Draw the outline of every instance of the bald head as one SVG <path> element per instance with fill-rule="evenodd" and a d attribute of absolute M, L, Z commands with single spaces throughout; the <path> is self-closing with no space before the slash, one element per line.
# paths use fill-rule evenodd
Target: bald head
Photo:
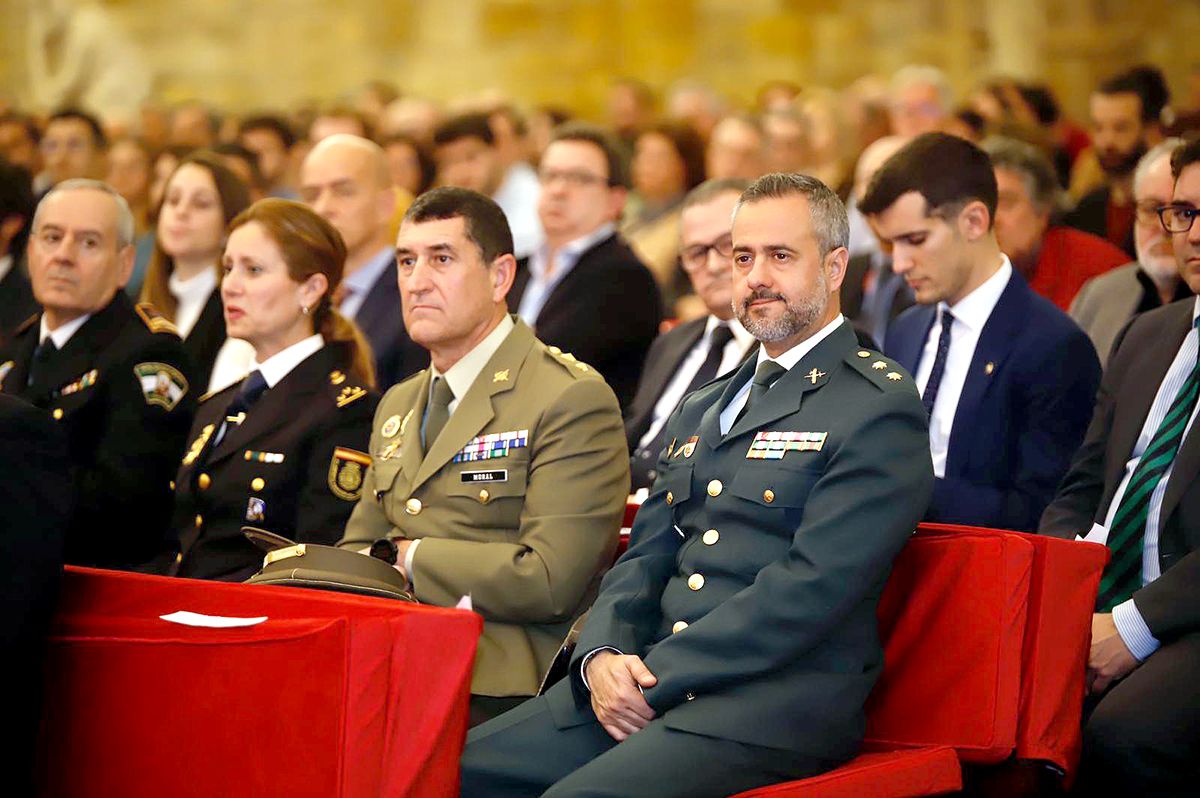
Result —
<path fill-rule="evenodd" d="M 348 251 L 346 273 L 350 274 L 385 248 L 390 248 L 389 225 L 395 206 L 395 194 L 391 185 L 385 151 L 371 140 L 348 134 L 335 134 L 322 140 L 310 151 L 301 168 L 300 187 L 302 199 L 335 227 L 342 236 Z"/>

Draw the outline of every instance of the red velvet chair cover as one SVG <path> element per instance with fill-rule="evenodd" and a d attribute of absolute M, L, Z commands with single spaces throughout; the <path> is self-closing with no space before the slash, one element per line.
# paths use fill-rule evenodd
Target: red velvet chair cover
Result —
<path fill-rule="evenodd" d="M 344 796 L 448 796 L 458 794 L 458 760 L 465 735 L 469 684 L 481 619 L 473 613 L 301 589 L 212 583 L 69 567 L 50 648 L 47 705 L 40 737 L 39 767 L 45 796 Z M 179 610 L 226 616 L 269 616 L 265 623 L 247 628 L 213 629 L 182 626 L 158 618 Z"/>

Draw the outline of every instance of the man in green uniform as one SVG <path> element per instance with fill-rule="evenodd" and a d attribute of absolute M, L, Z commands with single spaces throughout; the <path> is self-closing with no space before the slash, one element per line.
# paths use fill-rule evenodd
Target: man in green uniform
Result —
<path fill-rule="evenodd" d="M 855 755 L 864 730 L 864 703 L 883 665 L 875 609 L 890 567 L 926 508 L 933 484 L 925 415 L 909 374 L 878 353 L 861 348 L 839 309 L 839 289 L 846 270 L 848 225 L 844 206 L 822 182 L 801 175 L 772 174 L 759 179 L 740 196 L 733 220 L 733 305 L 739 320 L 763 345 L 744 366 L 687 396 L 669 421 L 657 479 L 635 522 L 630 548 L 608 574 L 579 636 L 568 676 L 542 696 L 472 731 L 462 760 L 464 796 L 556 795 L 724 796 L 774 782 L 815 775 Z"/>
<path fill-rule="evenodd" d="M 360 549 L 376 544 L 390 550 L 421 602 L 452 607 L 465 595 L 485 620 L 472 683 L 472 720 L 479 721 L 532 696 L 571 624 L 593 600 L 601 573 L 611 562 L 629 486 L 628 460 L 618 406 L 613 392 L 591 367 L 537 340 L 528 326 L 506 312 L 505 298 L 516 270 L 511 234 L 499 205 L 466 189 L 444 188 L 421 195 L 404 216 L 397 242 L 398 273 L 405 323 L 411 339 L 431 350 L 431 367 L 389 390 L 378 407 L 370 444 L 371 463 L 341 545 Z"/>

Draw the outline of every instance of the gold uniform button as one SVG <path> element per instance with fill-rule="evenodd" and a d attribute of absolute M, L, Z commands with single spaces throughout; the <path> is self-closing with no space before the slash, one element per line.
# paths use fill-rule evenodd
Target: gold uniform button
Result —
<path fill-rule="evenodd" d="M 548 349 L 549 352 L 554 355 L 560 355 L 562 350 L 556 346 L 549 346 Z"/>
<path fill-rule="evenodd" d="M 687 583 L 689 588 L 694 591 L 698 591 L 704 587 L 705 579 L 701 573 L 694 573 L 688 578 Z"/>
<path fill-rule="evenodd" d="M 867 358 L 871 357 L 871 353 L 865 350 L 861 350 L 856 353 L 859 358 Z"/>
<path fill-rule="evenodd" d="M 685 621 L 678 621 L 673 624 L 672 629 L 672 633 L 677 633 L 688 627 L 690 625 Z"/>
<path fill-rule="evenodd" d="M 764 502 L 768 503 L 773 503 L 775 499 L 775 495 L 773 491 L 768 489 L 763 492 L 763 498 Z"/>
<path fill-rule="evenodd" d="M 55 420 L 61 420 L 64 414 L 62 408 L 54 408 L 52 415 Z"/>
<path fill-rule="evenodd" d="M 489 491 L 485 489 L 480 489 L 478 496 L 480 502 L 485 504 L 489 501 L 490 497 Z"/>
<path fill-rule="evenodd" d="M 690 701 L 695 700 L 696 696 L 694 692 L 688 691 L 690 692 L 685 693 L 685 700 Z"/>
<path fill-rule="evenodd" d="M 708 483 L 707 490 L 708 496 L 715 497 L 719 496 L 723 489 L 722 481 L 714 479 Z"/>
<path fill-rule="evenodd" d="M 205 490 L 209 488 L 211 484 L 211 477 L 206 473 L 202 473 L 198 479 L 198 486 L 201 490 Z"/>
<path fill-rule="evenodd" d="M 674 497 L 672 492 L 668 491 L 666 495 L 666 503 L 672 506 Z"/>
<path fill-rule="evenodd" d="M 266 482 L 260 477 L 256 477 L 251 481 L 250 486 L 252 490 L 256 491 L 260 491 L 264 489 Z"/>
<path fill-rule="evenodd" d="M 197 514 L 194 520 L 195 527 L 200 528 L 203 524 L 203 519 L 202 515 Z"/>
<path fill-rule="evenodd" d="M 720 537 L 718 530 L 714 529 L 709 529 L 702 535 L 702 540 L 705 545 L 711 546 L 717 543 Z"/>
<path fill-rule="evenodd" d="M 169 481 L 169 489 L 174 492 L 176 488 L 176 484 L 174 480 Z"/>
<path fill-rule="evenodd" d="M 181 552 L 176 554 L 175 561 L 174 561 L 176 565 L 180 564 L 182 560 L 182 554 Z"/>
<path fill-rule="evenodd" d="M 423 508 L 422 503 L 418 498 L 410 498 L 405 505 L 405 512 L 414 516 L 419 514 Z"/>

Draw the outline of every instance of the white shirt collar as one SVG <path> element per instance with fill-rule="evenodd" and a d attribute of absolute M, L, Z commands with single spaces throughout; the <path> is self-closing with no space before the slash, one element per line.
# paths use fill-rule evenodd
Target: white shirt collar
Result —
<path fill-rule="evenodd" d="M 839 313 L 836 318 L 818 331 L 779 356 L 774 358 L 770 357 L 764 348 L 760 346 L 757 358 L 757 365 L 761 365 L 764 361 L 771 360 L 789 370 L 793 367 L 806 355 L 810 352 L 822 341 L 835 331 L 846 319 Z"/>
<path fill-rule="evenodd" d="M 306 359 L 321 349 L 325 344 L 323 337 L 319 334 L 314 334 L 290 346 L 270 357 L 261 364 L 254 360 L 250 363 L 250 372 L 257 370 L 261 372 L 268 388 L 274 387 L 297 366 Z"/>
<path fill-rule="evenodd" d="M 610 222 L 602 225 L 593 231 L 569 242 L 558 249 L 555 253 L 558 263 L 552 278 L 556 282 L 571 269 L 582 254 L 613 234 L 617 228 Z M 531 273 L 538 279 L 544 279 L 550 258 L 550 245 L 544 242 L 531 256 L 528 263 Z"/>
<path fill-rule="evenodd" d="M 1002 255 L 1002 263 L 996 273 L 950 308 L 955 320 L 959 321 L 977 333 L 982 330 L 1008 284 L 1013 272 L 1013 268 L 1007 255 Z M 944 301 L 938 304 L 938 319 L 948 306 Z"/>
<path fill-rule="evenodd" d="M 56 329 L 52 331 L 48 328 L 44 313 L 40 319 L 40 326 L 39 343 L 44 342 L 48 336 L 53 340 L 56 347 L 61 350 L 85 322 L 90 318 L 92 314 L 86 314 L 61 325 Z"/>
<path fill-rule="evenodd" d="M 168 283 L 169 290 L 174 297 L 181 302 L 189 301 L 194 302 L 201 302 L 206 301 L 211 293 L 218 285 L 218 278 L 216 270 L 211 268 L 207 268 L 186 280 L 179 277 L 178 273 L 174 272 L 169 276 Z"/>
<path fill-rule="evenodd" d="M 710 338 L 717 326 L 725 324 L 729 327 L 742 352 L 746 352 L 755 341 L 753 336 L 735 317 L 728 320 L 722 320 L 715 316 L 710 314 L 707 318 L 704 336 Z"/>
<path fill-rule="evenodd" d="M 14 258 L 10 255 L 0 256 L 0 282 L 4 279 L 11 270 L 15 262 Z"/>
<path fill-rule="evenodd" d="M 457 400 L 462 399 L 475 381 L 480 373 L 513 329 L 515 325 L 510 315 L 505 314 L 498 325 L 466 355 L 448 369 L 444 375 L 434 366 L 430 366 L 432 377 L 444 376 Z"/>

